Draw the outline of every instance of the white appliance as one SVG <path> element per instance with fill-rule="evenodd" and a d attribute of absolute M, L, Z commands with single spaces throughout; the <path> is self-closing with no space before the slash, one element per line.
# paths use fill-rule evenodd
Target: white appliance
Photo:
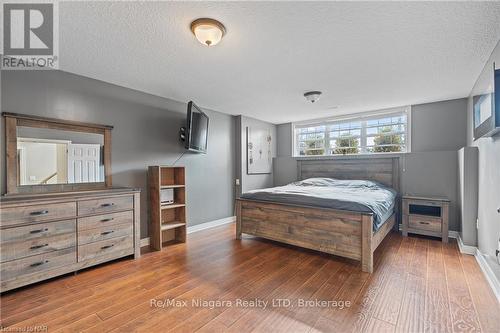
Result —
<path fill-rule="evenodd" d="M 173 204 L 174 202 L 174 190 L 172 189 L 162 189 L 160 192 L 160 198 L 161 204 Z"/>

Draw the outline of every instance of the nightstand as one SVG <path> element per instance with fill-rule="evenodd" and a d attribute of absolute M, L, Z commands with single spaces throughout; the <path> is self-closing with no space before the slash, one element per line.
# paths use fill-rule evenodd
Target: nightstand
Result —
<path fill-rule="evenodd" d="M 402 232 L 403 236 L 407 236 L 409 233 L 432 236 L 441 237 L 444 243 L 448 243 L 449 200 L 444 198 L 436 198 L 412 196 L 403 196 L 403 219 Z"/>

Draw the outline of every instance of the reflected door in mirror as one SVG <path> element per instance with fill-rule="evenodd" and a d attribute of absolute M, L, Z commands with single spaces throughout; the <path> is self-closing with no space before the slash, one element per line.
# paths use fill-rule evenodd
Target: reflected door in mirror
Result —
<path fill-rule="evenodd" d="M 96 144 L 68 144 L 68 154 L 67 158 L 68 164 L 68 182 L 71 183 L 94 182 L 101 182 L 99 169 L 101 162 L 100 145 Z"/>
<path fill-rule="evenodd" d="M 17 126 L 17 157 L 18 185 L 40 185 L 86 183 L 97 183 L 104 182 L 104 169 L 102 156 L 104 141 L 104 136 L 100 134 L 79 132 L 55 129 L 36 128 Z"/>

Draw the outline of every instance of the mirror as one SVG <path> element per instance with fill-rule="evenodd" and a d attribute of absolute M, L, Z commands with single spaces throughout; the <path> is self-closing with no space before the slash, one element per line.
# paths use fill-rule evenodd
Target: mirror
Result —
<path fill-rule="evenodd" d="M 48 193 L 106 189 L 112 187 L 111 154 L 111 133 L 113 126 L 29 115 L 6 112 L 2 112 L 5 126 L 6 190 L 6 195 L 42 193 Z"/>
<path fill-rule="evenodd" d="M 87 183 L 97 183 L 104 182 L 104 161 L 103 157 L 104 145 L 104 135 L 100 133 L 90 133 L 58 129 L 17 126 L 17 163 L 18 185 L 41 185 Z"/>

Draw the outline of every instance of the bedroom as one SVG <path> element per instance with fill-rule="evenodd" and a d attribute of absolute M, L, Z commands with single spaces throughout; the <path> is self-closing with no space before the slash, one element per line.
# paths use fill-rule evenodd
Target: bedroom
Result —
<path fill-rule="evenodd" d="M 499 116 L 500 52 L 500 2 L 98 2 L 44 1 L 38 4 L 2 2 L 1 140 L 0 261 L 0 312 L 2 329 L 52 331 L 166 331 L 417 332 L 500 331 L 500 265 Z"/>

